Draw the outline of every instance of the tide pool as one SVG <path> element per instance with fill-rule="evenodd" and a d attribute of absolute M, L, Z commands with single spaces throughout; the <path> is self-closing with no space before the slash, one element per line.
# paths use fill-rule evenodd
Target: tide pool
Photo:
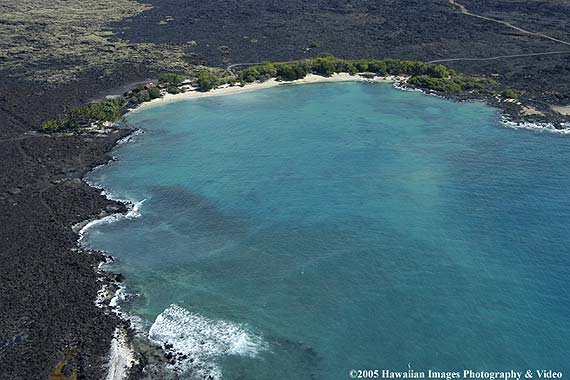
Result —
<path fill-rule="evenodd" d="M 169 342 L 193 359 L 179 366 L 187 378 L 262 379 L 348 379 L 350 369 L 375 369 L 432 371 L 553 369 L 570 375 L 570 251 L 570 139 L 554 134 L 517 131 L 501 127 L 496 110 L 478 102 L 460 104 L 414 92 L 397 91 L 387 84 L 332 83 L 285 87 L 164 104 L 128 114 L 128 123 L 146 132 L 115 150 L 117 161 L 90 174 L 88 180 L 107 189 L 115 197 L 143 201 L 139 217 L 99 225 L 87 231 L 84 241 L 91 247 L 104 250 L 118 259 L 111 269 L 125 274 L 128 291 L 141 294 L 122 308 L 146 321 L 151 340 Z"/>

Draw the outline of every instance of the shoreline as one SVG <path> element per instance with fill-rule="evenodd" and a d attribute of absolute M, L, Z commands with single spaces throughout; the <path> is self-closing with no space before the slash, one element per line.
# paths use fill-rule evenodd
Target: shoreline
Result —
<path fill-rule="evenodd" d="M 90 187 L 99 191 L 106 200 L 121 205 L 121 209 L 115 209 L 110 212 L 104 211 L 98 217 L 86 219 L 70 227 L 77 237 L 76 243 L 77 247 L 90 254 L 99 254 L 104 258 L 96 268 L 96 272 L 102 280 L 94 302 L 96 306 L 114 315 L 120 322 L 115 327 L 108 350 L 107 357 L 105 380 L 131 380 L 131 371 L 140 364 L 142 358 L 141 353 L 134 346 L 134 342 L 132 338 L 138 331 L 133 326 L 130 318 L 120 310 L 119 299 L 124 288 L 122 274 L 108 270 L 105 266 L 114 261 L 114 257 L 108 253 L 88 246 L 82 241 L 86 231 L 100 224 L 107 223 L 113 223 L 120 220 L 140 217 L 138 209 L 146 200 L 137 201 L 116 198 L 106 189 L 86 179 L 87 175 L 117 161 L 113 155 L 107 162 L 94 167 L 82 176 L 82 181 Z M 140 129 L 130 129 L 130 133 L 116 141 L 110 152 L 122 145 L 130 142 L 139 135 L 145 132 Z"/>
<path fill-rule="evenodd" d="M 274 77 L 262 82 L 249 83 L 242 86 L 237 85 L 233 86 L 226 85 L 218 87 L 206 92 L 201 92 L 193 89 L 183 93 L 175 94 L 166 94 L 162 97 L 141 104 L 137 107 L 132 109 L 127 113 L 132 112 L 158 105 L 174 102 L 193 99 L 229 95 L 283 86 L 300 85 L 320 83 L 348 82 L 357 81 L 375 83 L 391 83 L 404 82 L 409 78 L 400 76 L 394 76 L 367 78 L 359 74 L 351 75 L 347 73 L 336 73 L 328 77 L 312 74 L 307 74 L 305 78 L 292 81 L 277 81 Z"/>
<path fill-rule="evenodd" d="M 428 61 L 449 58 L 499 56 L 515 45 L 528 52 L 543 52 L 558 48 L 539 39 L 501 32 L 502 26 L 467 17 L 456 28 L 462 44 L 438 32 L 438 18 L 456 19 L 459 13 L 452 7 L 425 6 L 422 10 L 430 27 L 409 16 L 418 10 L 391 4 L 380 4 L 372 10 L 358 4 L 351 8 L 341 2 L 322 9 L 316 4 L 308 10 L 314 17 L 305 17 L 295 22 L 279 20 L 280 12 L 256 3 L 257 13 L 246 4 L 236 4 L 237 10 L 201 2 L 195 9 L 169 4 L 151 9 L 152 4 L 141 7 L 131 0 L 113 3 L 99 9 L 84 9 L 84 4 L 69 0 L 43 11 L 45 26 L 51 30 L 48 42 L 42 43 L 42 28 L 37 28 L 37 21 L 25 12 L 26 2 L 6 9 L 5 19 L 19 21 L 4 32 L 11 51 L 0 53 L 3 77 L 0 101 L 0 146 L 3 154 L 1 208 L 3 267 L 0 291 L 4 299 L 26 301 L 3 303 L 0 327 L 3 337 L 0 352 L 0 372 L 10 379 L 50 378 L 49 373 L 65 362 L 65 368 L 75 367 L 80 378 L 101 379 L 117 318 L 92 304 L 102 283 L 98 269 L 105 259 L 100 252 L 87 252 L 76 245 L 77 236 L 71 227 L 81 222 L 102 218 L 101 213 L 126 213 L 123 203 L 111 201 L 87 183 L 79 181 L 96 165 L 106 164 L 111 150 L 116 148 L 116 136 L 126 132 L 109 129 L 104 133 L 79 133 L 43 134 L 39 128 L 44 120 L 64 116 L 72 109 L 105 99 L 106 95 L 120 96 L 136 87 L 158 82 L 160 73 L 201 73 L 202 66 L 214 72 L 234 74 L 251 65 L 240 66 L 239 62 L 280 60 L 284 63 L 328 53 L 359 60 L 364 57 L 397 58 Z M 460 73 L 497 77 L 508 87 L 524 89 L 541 110 L 553 104 L 563 107 L 563 113 L 547 113 L 543 119 L 534 117 L 525 119 L 559 122 L 570 109 L 570 99 L 566 84 L 570 78 L 570 72 L 562 70 L 567 62 L 564 55 L 545 55 L 541 57 L 522 57 L 473 62 L 468 60 L 444 64 Z M 388 10 L 392 15 L 393 25 L 372 25 L 355 16 L 352 12 L 369 11 L 368 17 L 382 17 Z M 509 111 L 516 125 L 521 125 L 515 105 L 494 105 L 487 100 L 482 100 L 506 115 Z M 556 6 L 558 12 L 533 18 L 541 24 L 556 24 L 563 8 Z M 252 33 L 273 27 L 276 16 L 282 32 L 260 37 Z M 178 21 L 192 18 L 197 14 L 204 16 L 199 30 Z M 387 35 L 394 38 L 372 38 L 366 47 L 354 43 L 365 35 Z M 187 105 L 192 107 L 204 102 L 238 102 L 238 99 L 214 98 Z M 298 12 L 298 3 L 283 3 L 282 12 Z M 505 14 L 516 18 L 520 13 L 516 6 L 504 6 Z M 245 95 L 241 97 L 269 97 L 283 89 Z M 73 36 L 60 26 L 70 23 L 77 29 Z M 481 6 L 481 13 L 492 11 L 493 5 Z M 564 118 L 570 130 L 570 113 Z M 146 42 L 136 37 L 147 34 Z M 302 40 L 290 36 L 311 36 Z M 109 33 L 109 28 L 116 32 L 114 38 Z M 84 17 L 87 10 L 94 17 Z"/>
<path fill-rule="evenodd" d="M 570 133 L 570 123 L 562 120 L 533 119 L 529 117 L 538 115 L 525 115 L 510 111 L 506 106 L 508 102 L 500 102 L 493 98 L 461 94 L 457 96 L 450 94 L 444 94 L 419 88 L 407 86 L 408 76 L 376 76 L 372 78 L 365 77 L 360 74 L 336 73 L 328 77 L 308 73 L 304 78 L 292 81 L 277 81 L 274 77 L 262 82 L 248 83 L 242 86 L 236 85 L 232 86 L 226 85 L 218 87 L 206 92 L 202 92 L 193 88 L 186 92 L 175 94 L 165 94 L 161 97 L 141 104 L 134 108 L 128 110 L 126 114 L 140 110 L 180 101 L 221 96 L 250 92 L 282 86 L 288 86 L 327 83 L 352 82 L 381 83 L 392 83 L 396 89 L 404 91 L 413 91 L 457 102 L 474 101 L 481 101 L 498 110 L 500 114 L 500 123 L 502 127 L 518 130 L 522 129 L 537 132 L 547 132 L 565 135 Z M 551 106 L 551 108 L 562 116 L 570 116 L 570 106 L 562 107 Z M 129 136 L 127 140 L 133 137 Z"/>

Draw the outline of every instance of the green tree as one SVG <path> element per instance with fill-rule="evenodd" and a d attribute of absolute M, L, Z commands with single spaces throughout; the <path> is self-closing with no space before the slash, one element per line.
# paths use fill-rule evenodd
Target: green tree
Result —
<path fill-rule="evenodd" d="M 256 81 L 260 76 L 260 70 L 258 70 L 259 65 L 255 67 L 252 67 L 243 71 L 241 76 L 241 80 L 242 80 L 249 83 Z"/>
<path fill-rule="evenodd" d="M 167 92 L 171 94 L 177 94 L 181 92 L 179 88 L 177 87 L 172 86 L 167 88 Z"/>
<path fill-rule="evenodd" d="M 311 66 L 312 70 L 317 74 L 322 75 L 329 76 L 337 71 L 337 60 L 333 57 L 323 57 L 321 58 L 317 58 L 311 61 Z"/>
<path fill-rule="evenodd" d="M 364 61 L 358 61 L 354 64 L 359 73 L 360 72 L 368 72 L 369 70 L 369 66 L 368 62 Z"/>
<path fill-rule="evenodd" d="M 143 90 L 139 92 L 138 92 L 136 96 L 138 104 L 143 103 L 151 100 L 150 96 L 147 90 Z"/>
<path fill-rule="evenodd" d="M 384 75 L 387 74 L 387 66 L 385 62 L 383 61 L 379 61 L 376 60 L 368 62 L 368 69 L 369 71 L 380 75 Z"/>
<path fill-rule="evenodd" d="M 60 126 L 56 120 L 48 120 L 44 122 L 43 122 L 41 126 L 41 128 L 43 131 L 50 132 L 54 132 L 58 130 L 59 130 Z"/>
<path fill-rule="evenodd" d="M 208 71 L 204 70 L 198 76 L 197 81 L 196 83 L 199 91 L 206 92 L 216 87 L 217 83 L 217 79 L 216 78 L 213 74 Z"/>
<path fill-rule="evenodd" d="M 277 69 L 274 64 L 266 61 L 264 61 L 258 67 L 259 73 L 267 78 L 274 77 L 277 73 Z"/>
<path fill-rule="evenodd" d="M 515 100 L 519 99 L 522 94 L 521 92 L 515 89 L 511 88 L 508 88 L 503 91 L 502 91 L 501 95 L 506 98 Z"/>
<path fill-rule="evenodd" d="M 177 74 L 173 73 L 164 73 L 159 75 L 159 82 L 165 84 L 169 84 L 175 86 L 179 86 L 185 79 L 186 78 L 182 75 Z"/>
<path fill-rule="evenodd" d="M 156 99 L 161 97 L 162 95 L 159 89 L 155 87 L 148 89 L 148 92 L 150 99 Z"/>
<path fill-rule="evenodd" d="M 276 65 L 276 75 L 282 79 L 288 81 L 290 81 L 304 78 L 306 76 L 307 72 L 306 68 L 301 65 L 302 64 L 296 63 L 281 63 Z"/>

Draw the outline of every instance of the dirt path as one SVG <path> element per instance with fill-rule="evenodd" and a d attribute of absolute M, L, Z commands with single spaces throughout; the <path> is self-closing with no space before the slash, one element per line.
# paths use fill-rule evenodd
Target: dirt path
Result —
<path fill-rule="evenodd" d="M 545 52 L 539 53 L 531 53 L 525 54 L 507 55 L 497 56 L 485 58 L 466 58 L 468 57 L 460 58 L 456 58 L 440 59 L 426 62 L 430 64 L 438 63 L 458 61 L 485 61 L 502 59 L 511 58 L 517 58 L 537 56 L 541 56 L 563 54 L 570 54 L 570 50 L 566 50 L 564 51 Z"/>
<path fill-rule="evenodd" d="M 39 134 L 25 134 L 17 137 L 5 139 L 1 139 L 0 142 L 1 143 L 3 142 L 18 141 L 30 138 L 43 137 L 48 137 L 47 135 Z"/>
<path fill-rule="evenodd" d="M 253 63 L 239 63 L 228 65 L 226 69 L 231 75 L 235 75 L 237 74 L 232 71 L 233 68 L 241 66 L 253 66 L 261 64 L 259 62 L 255 62 Z"/>
<path fill-rule="evenodd" d="M 529 35 L 546 39 L 569 46 L 570 46 L 570 42 L 558 39 L 538 32 L 532 32 L 516 26 L 508 22 L 476 14 L 472 13 L 456 0 L 448 0 L 450 4 L 460 11 L 463 14 L 485 20 L 501 24 L 506 26 L 519 32 Z"/>

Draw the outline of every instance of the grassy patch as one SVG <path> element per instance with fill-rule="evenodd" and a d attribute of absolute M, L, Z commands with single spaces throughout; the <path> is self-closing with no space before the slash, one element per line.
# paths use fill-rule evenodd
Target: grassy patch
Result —
<path fill-rule="evenodd" d="M 2 9 L 0 13 L 0 68 L 7 68 L 30 80 L 53 83 L 61 83 L 75 79 L 80 73 L 94 68 L 106 69 L 119 62 L 123 64 L 146 65 L 157 71 L 189 69 L 184 51 L 189 46 L 183 45 L 141 43 L 133 44 L 119 38 L 109 30 L 109 24 L 136 16 L 151 7 L 134 0 L 99 0 L 88 4 L 80 0 L 57 0 L 49 1 L 19 0 Z"/>
<path fill-rule="evenodd" d="M 55 369 L 51 372 L 49 376 L 49 380 L 78 380 L 78 367 L 76 359 L 76 353 L 73 351 L 68 351 L 66 354 L 64 359 L 58 363 Z"/>

